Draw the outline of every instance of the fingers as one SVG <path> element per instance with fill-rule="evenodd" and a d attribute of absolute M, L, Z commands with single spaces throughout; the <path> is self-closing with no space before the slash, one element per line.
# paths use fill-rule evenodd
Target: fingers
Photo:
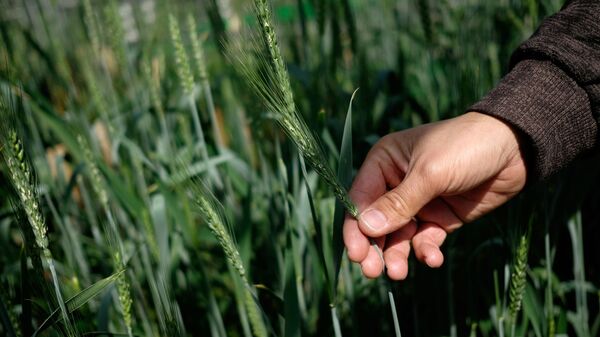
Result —
<path fill-rule="evenodd" d="M 447 201 L 448 198 L 435 198 L 421 209 L 418 213 L 417 217 L 421 223 L 434 223 L 441 227 L 448 233 L 452 232 L 463 225 L 463 221 L 456 213 L 454 209 Z"/>
<path fill-rule="evenodd" d="M 387 275 L 393 280 L 402 280 L 406 278 L 408 273 L 408 258 L 410 251 L 410 241 L 415 234 L 417 229 L 416 223 L 412 220 L 411 222 L 397 231 L 389 235 L 387 239 L 386 248 L 384 254 L 385 263 L 387 271 Z"/>
<path fill-rule="evenodd" d="M 385 244 L 385 237 L 380 237 L 380 238 L 373 239 L 377 246 L 377 248 L 373 246 L 369 247 L 367 255 L 365 259 L 360 263 L 363 275 L 369 278 L 375 278 L 381 275 L 383 271 L 384 267 L 384 262 L 381 253 Z"/>
<path fill-rule="evenodd" d="M 343 228 L 343 238 L 345 245 L 347 249 L 348 257 L 352 262 L 360 263 L 366 258 L 369 251 L 370 245 L 368 238 L 362 233 L 358 227 L 358 221 L 347 214 Z"/>
<path fill-rule="evenodd" d="M 370 245 L 366 250 L 366 255 L 361 262 L 361 268 L 364 275 L 369 278 L 375 278 L 380 276 L 383 270 L 385 264 L 388 276 L 393 280 L 402 280 L 406 278 L 408 273 L 408 257 L 410 253 L 411 245 L 411 240 L 417 259 L 426 264 L 432 268 L 439 268 L 443 263 L 444 257 L 440 249 L 447 235 L 446 231 L 441 227 L 434 223 L 427 222 L 419 225 L 418 230 L 415 221 L 410 221 L 407 225 L 387 236 L 387 238 L 382 237 L 375 240 L 379 249 L 385 245 L 385 249 L 383 253 L 383 262 L 376 248 Z"/>
<path fill-rule="evenodd" d="M 396 230 L 409 223 L 414 216 L 430 201 L 437 196 L 434 182 L 423 178 L 418 173 L 413 173 L 407 175 L 403 181 L 394 189 L 384 194 L 374 202 L 364 211 L 359 215 L 359 229 L 366 235 L 372 237 L 379 237 L 391 233 Z"/>
<path fill-rule="evenodd" d="M 419 212 L 417 216 L 420 222 L 419 229 L 412 242 L 416 257 L 422 262 L 433 268 L 440 267 L 444 260 L 443 254 L 441 252 L 440 247 L 445 239 L 447 234 L 462 226 L 463 222 L 455 213 L 453 209 L 441 198 L 436 198 L 423 207 Z"/>
<path fill-rule="evenodd" d="M 440 249 L 440 247 L 444 241 L 447 235 L 446 231 L 438 225 L 430 222 L 420 224 L 417 232 L 412 239 L 412 245 L 417 259 L 426 264 L 432 268 L 439 268 L 443 263 L 444 257 Z"/>

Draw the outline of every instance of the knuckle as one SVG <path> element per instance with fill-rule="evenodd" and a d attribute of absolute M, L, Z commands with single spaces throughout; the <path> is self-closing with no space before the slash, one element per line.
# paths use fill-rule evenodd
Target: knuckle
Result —
<path fill-rule="evenodd" d="M 398 140 L 399 134 L 397 133 L 391 133 L 381 137 L 373 147 L 373 149 L 378 150 L 388 150 L 392 148 L 395 148 L 398 144 Z"/>
<path fill-rule="evenodd" d="M 423 161 L 419 166 L 417 170 L 420 176 L 429 180 L 437 178 L 441 176 L 444 172 L 444 165 L 436 161 Z"/>
<path fill-rule="evenodd" d="M 430 236 L 431 241 L 439 246 L 440 245 L 445 241 L 447 235 L 446 231 L 441 228 L 438 228 L 438 229 L 431 231 Z"/>
<path fill-rule="evenodd" d="M 408 204 L 405 197 L 399 193 L 395 192 L 391 192 L 382 196 L 381 201 L 383 206 L 387 211 L 392 213 L 396 215 L 405 215 L 408 208 Z"/>
<path fill-rule="evenodd" d="M 394 139 L 393 134 L 388 134 L 379 139 L 376 145 L 381 146 L 379 147 L 384 147 L 392 145 L 394 143 Z"/>

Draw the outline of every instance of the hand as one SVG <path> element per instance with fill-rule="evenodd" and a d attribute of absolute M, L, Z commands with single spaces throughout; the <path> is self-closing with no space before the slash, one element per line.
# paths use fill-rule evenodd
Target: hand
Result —
<path fill-rule="evenodd" d="M 376 249 L 370 246 L 369 238 L 373 238 L 382 251 L 388 276 L 395 280 L 405 279 L 408 272 L 408 256 L 412 245 L 417 259 L 434 268 L 442 265 L 443 257 L 440 248 L 448 233 L 496 208 L 510 199 L 522 189 L 526 180 L 526 169 L 516 133 L 505 123 L 493 117 L 475 112 L 471 112 L 458 117 L 387 135 L 372 148 L 357 175 L 349 194 L 360 210 L 359 221 L 347 215 L 342 232 L 350 261 L 360 263 L 364 275 L 371 278 L 378 277 L 383 271 L 383 263 Z"/>

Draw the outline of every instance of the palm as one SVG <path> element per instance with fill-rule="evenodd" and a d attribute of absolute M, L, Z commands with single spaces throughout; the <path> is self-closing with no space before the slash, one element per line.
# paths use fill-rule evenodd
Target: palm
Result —
<path fill-rule="evenodd" d="M 448 210 L 454 213 L 463 222 L 470 222 L 490 212 L 510 199 L 522 189 L 525 178 L 524 166 L 517 164 L 516 159 L 514 164 L 510 164 L 497 175 L 489 180 L 474 188 L 454 195 L 448 194 L 440 197 L 448 206 Z"/>

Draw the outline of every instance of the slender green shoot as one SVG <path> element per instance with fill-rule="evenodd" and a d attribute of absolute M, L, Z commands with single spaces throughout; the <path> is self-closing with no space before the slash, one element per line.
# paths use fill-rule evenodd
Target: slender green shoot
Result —
<path fill-rule="evenodd" d="M 125 256 L 123 244 L 119 234 L 118 230 L 109 202 L 107 189 L 105 180 L 101 174 L 91 149 L 89 145 L 82 135 L 78 135 L 77 140 L 84 153 L 84 159 L 89 171 L 91 184 L 102 207 L 105 213 L 108 224 L 104 229 L 106 238 L 110 247 L 117 249 L 112 255 L 114 271 L 124 270 L 126 267 L 123 258 Z M 117 289 L 119 301 L 122 311 L 123 319 L 129 337 L 133 337 L 133 320 L 131 310 L 133 301 L 131 294 L 130 285 L 126 277 L 126 273 L 124 273 L 117 279 Z"/>
<path fill-rule="evenodd" d="M 576 311 L 574 317 L 577 323 L 575 326 L 578 337 L 591 337 L 589 325 L 589 313 L 588 309 L 585 273 L 585 269 L 583 243 L 583 229 L 581 216 L 581 212 L 579 210 L 568 223 L 569 232 L 572 245 L 573 261 L 573 270 L 575 285 L 575 289 Z"/>
<path fill-rule="evenodd" d="M 230 45 L 230 54 L 232 59 L 239 64 L 239 68 L 249 85 L 262 100 L 273 117 L 296 145 L 302 155 L 315 170 L 332 188 L 335 195 L 343 204 L 349 213 L 354 217 L 358 217 L 358 209 L 351 200 L 347 191 L 338 180 L 333 170 L 328 164 L 323 150 L 314 133 L 310 130 L 298 111 L 295 103 L 288 73 L 280 50 L 269 4 L 266 0 L 254 0 L 254 9 L 261 31 L 261 40 L 255 39 L 251 42 L 253 50 L 251 52 L 240 50 L 240 46 Z M 266 50 L 264 52 L 260 49 L 260 45 L 264 45 Z"/>
<path fill-rule="evenodd" d="M 254 298 L 253 291 L 253 287 L 248 280 L 247 274 L 238 249 L 233 237 L 230 227 L 228 225 L 221 205 L 216 198 L 200 179 L 194 179 L 191 184 L 192 196 L 198 210 L 201 215 L 223 250 L 225 254 L 227 261 L 232 268 L 236 270 L 243 283 L 247 293 L 245 302 L 253 332 L 256 337 L 265 337 L 268 335 L 266 327 L 262 317 L 262 312 Z"/>
<path fill-rule="evenodd" d="M 225 147 L 225 142 L 222 134 L 220 130 L 210 84 L 202 42 L 198 36 L 195 20 L 190 13 L 187 18 L 187 22 L 195 64 L 198 70 L 198 74 L 202 91 L 205 99 L 206 105 L 211 121 L 216 144 L 219 150 L 222 151 Z"/>

